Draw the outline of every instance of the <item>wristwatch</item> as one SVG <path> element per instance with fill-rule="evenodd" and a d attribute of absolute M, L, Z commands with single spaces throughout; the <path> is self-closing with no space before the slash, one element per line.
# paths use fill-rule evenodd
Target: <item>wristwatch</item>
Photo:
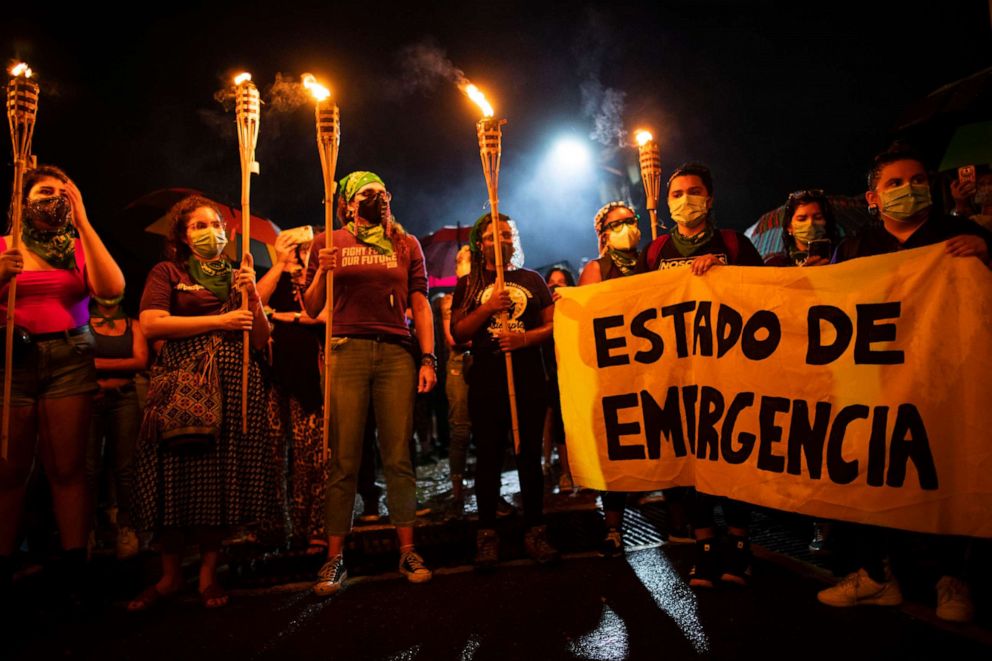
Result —
<path fill-rule="evenodd" d="M 421 357 L 421 366 L 429 366 L 436 371 L 437 367 L 437 356 L 433 353 L 424 353 Z"/>

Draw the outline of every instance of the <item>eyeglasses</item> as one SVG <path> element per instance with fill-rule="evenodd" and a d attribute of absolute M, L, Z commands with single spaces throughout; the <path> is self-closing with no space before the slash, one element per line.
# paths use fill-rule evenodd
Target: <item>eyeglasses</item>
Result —
<path fill-rule="evenodd" d="M 637 225 L 637 216 L 632 216 L 630 217 L 614 220 L 604 225 L 604 229 L 608 231 L 616 231 L 627 225 Z"/>

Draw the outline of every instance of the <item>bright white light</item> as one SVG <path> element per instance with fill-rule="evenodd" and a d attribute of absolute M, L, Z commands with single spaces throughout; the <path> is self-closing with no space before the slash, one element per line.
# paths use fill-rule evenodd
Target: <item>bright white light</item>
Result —
<path fill-rule="evenodd" d="M 587 145 L 579 139 L 568 137 L 557 140 L 553 148 L 551 154 L 552 165 L 559 174 L 572 175 L 588 171 L 592 162 L 592 155 Z"/>

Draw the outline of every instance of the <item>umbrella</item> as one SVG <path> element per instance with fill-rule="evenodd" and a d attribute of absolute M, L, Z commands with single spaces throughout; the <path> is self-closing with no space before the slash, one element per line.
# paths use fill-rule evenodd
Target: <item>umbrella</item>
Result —
<path fill-rule="evenodd" d="M 212 200 L 201 192 L 193 189 L 179 188 L 171 188 L 154 191 L 131 203 L 124 211 L 125 217 L 146 222 L 150 219 L 155 219 L 144 228 L 146 232 L 167 236 L 170 222 L 167 212 L 175 203 L 188 196 L 193 195 L 204 197 L 220 209 L 222 219 L 227 227 L 230 240 L 223 253 L 234 261 L 238 261 L 242 253 L 241 220 L 241 210 L 232 206 Z M 275 241 L 280 231 L 279 226 L 267 219 L 252 215 L 250 225 L 249 245 L 256 269 L 266 269 L 271 267 L 275 261 Z"/>
<path fill-rule="evenodd" d="M 948 145 L 939 168 L 941 172 L 953 170 L 966 165 L 982 165 L 992 163 L 992 120 L 964 125 L 957 128 Z"/>
<path fill-rule="evenodd" d="M 781 230 L 784 224 L 785 204 L 762 215 L 757 222 L 744 232 L 765 260 L 773 254 L 783 253 L 785 249 L 781 237 Z M 853 234 L 866 225 L 877 222 L 869 213 L 864 196 L 827 196 L 841 237 Z"/>
<path fill-rule="evenodd" d="M 445 226 L 423 237 L 421 243 L 424 252 L 430 288 L 441 287 L 454 287 L 457 280 L 455 273 L 455 259 L 459 249 L 468 242 L 472 226 Z"/>

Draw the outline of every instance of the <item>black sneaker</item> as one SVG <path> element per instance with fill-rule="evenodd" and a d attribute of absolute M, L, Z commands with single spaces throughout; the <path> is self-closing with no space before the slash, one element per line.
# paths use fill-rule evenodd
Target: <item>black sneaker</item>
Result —
<path fill-rule="evenodd" d="M 417 501 L 415 509 L 415 516 L 420 517 L 425 516 L 429 514 L 433 511 L 431 506 L 421 501 Z"/>
<path fill-rule="evenodd" d="M 337 592 L 342 589 L 347 578 L 347 572 L 342 555 L 337 555 L 328 559 L 321 568 L 318 573 L 318 579 L 313 588 L 314 595 L 322 596 L 328 596 Z"/>
<path fill-rule="evenodd" d="M 696 540 L 694 563 L 689 573 L 689 585 L 692 587 L 713 588 L 718 574 L 715 539 Z"/>
<path fill-rule="evenodd" d="M 746 587 L 750 583 L 751 573 L 751 559 L 749 538 L 732 535 L 728 537 L 729 546 L 724 563 L 724 572 L 720 577 L 722 581 Z"/>
<path fill-rule="evenodd" d="M 474 563 L 477 570 L 482 571 L 486 571 L 494 569 L 499 559 L 499 538 L 495 530 L 491 529 L 481 529 L 477 531 L 476 544 L 476 552 Z"/>
<path fill-rule="evenodd" d="M 363 512 L 357 517 L 357 521 L 362 524 L 370 524 L 380 521 L 381 517 L 379 510 L 379 496 L 377 496 L 367 498 L 363 497 Z"/>
<path fill-rule="evenodd" d="M 609 528 L 605 537 L 601 543 L 599 551 L 600 556 L 607 558 L 614 558 L 624 555 L 624 549 L 621 531 L 617 528 Z"/>
<path fill-rule="evenodd" d="M 530 527 L 525 533 L 524 544 L 527 554 L 534 560 L 540 564 L 548 564 L 559 560 L 559 551 L 547 540 L 547 526 L 543 525 Z"/>

